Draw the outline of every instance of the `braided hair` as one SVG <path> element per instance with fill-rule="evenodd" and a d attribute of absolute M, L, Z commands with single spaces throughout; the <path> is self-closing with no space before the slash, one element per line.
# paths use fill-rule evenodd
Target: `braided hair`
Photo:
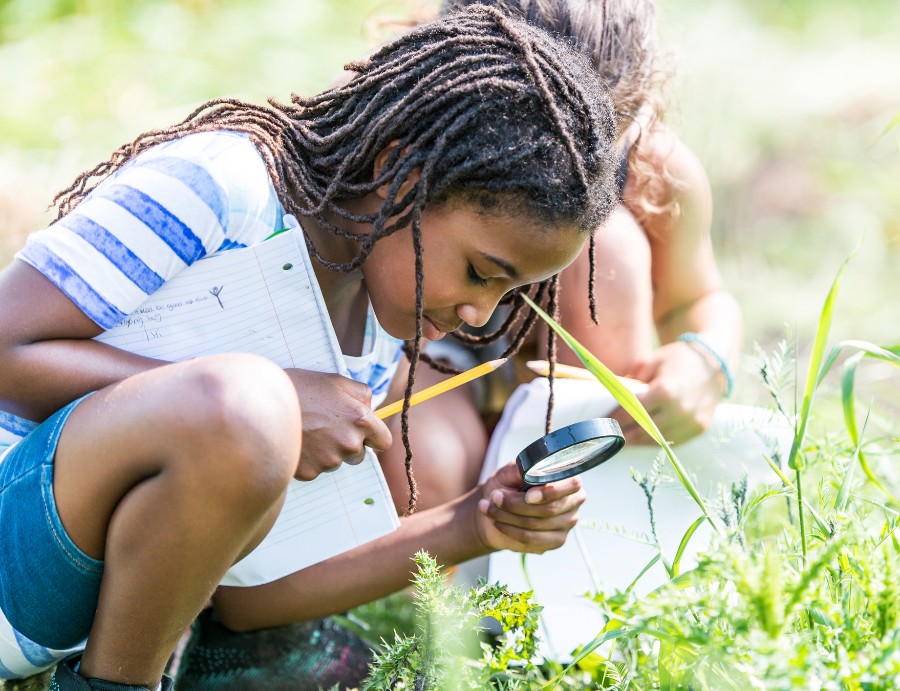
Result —
<path fill-rule="evenodd" d="M 227 130 L 245 133 L 259 150 L 284 210 L 298 217 L 310 217 L 332 234 L 357 241 L 359 253 L 345 264 L 326 260 L 307 236 L 310 255 L 333 271 L 351 272 L 363 263 L 379 239 L 410 226 L 416 261 L 416 338 L 407 347 L 410 365 L 401 424 L 410 492 L 409 512 L 415 509 L 416 489 L 411 470 L 408 410 L 422 338 L 424 284 L 420 220 L 424 207 L 459 199 L 486 209 L 526 213 L 551 228 L 560 224 L 577 225 L 589 233 L 607 216 L 616 198 L 613 185 L 615 121 L 609 96 L 589 62 L 566 44 L 493 8 L 474 6 L 412 29 L 365 59 L 345 66 L 356 75 L 348 82 L 311 98 L 292 94 L 290 102 L 257 105 L 230 98 L 209 100 L 173 127 L 146 132 L 114 152 L 110 159 L 81 174 L 54 199 L 60 217 L 66 214 L 109 174 L 154 145 L 200 131 Z M 387 190 L 380 208 L 368 216 L 350 212 L 342 202 L 363 197 L 380 188 Z M 371 225 L 370 233 L 357 233 L 341 228 L 340 220 Z M 529 314 L 512 340 L 516 348 L 535 319 Z M 549 290 L 552 280 L 529 289 L 539 299 Z M 509 318 L 498 333 L 486 337 L 493 340 L 510 330 L 515 320 Z M 376 176 L 375 159 L 384 150 L 390 150 Z M 520 301 L 512 316 L 519 315 L 524 304 Z"/>

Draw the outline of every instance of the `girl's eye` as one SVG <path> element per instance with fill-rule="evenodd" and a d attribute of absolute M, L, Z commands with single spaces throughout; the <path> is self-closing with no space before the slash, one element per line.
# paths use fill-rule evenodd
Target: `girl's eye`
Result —
<path fill-rule="evenodd" d="M 468 264 L 468 275 L 469 279 L 472 283 L 483 287 L 487 286 L 488 280 L 479 276 L 472 264 Z"/>

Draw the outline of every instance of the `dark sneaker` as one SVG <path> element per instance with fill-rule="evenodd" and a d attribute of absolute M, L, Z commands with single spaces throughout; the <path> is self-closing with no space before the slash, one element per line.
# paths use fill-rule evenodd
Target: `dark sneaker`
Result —
<path fill-rule="evenodd" d="M 65 659 L 58 664 L 51 679 L 49 691 L 154 691 L 145 686 L 122 684 L 94 678 L 90 679 L 84 678 L 75 671 L 75 667 L 81 656 L 75 655 Z M 164 676 L 162 682 L 162 691 L 174 691 L 174 686 L 170 677 Z"/>
<path fill-rule="evenodd" d="M 366 676 L 373 657 L 369 644 L 329 619 L 325 619 L 243 633 L 233 632 L 216 621 L 211 610 L 205 610 L 198 619 L 175 676 L 179 691 L 316 691 L 338 685 L 342 688 L 357 687 Z"/>

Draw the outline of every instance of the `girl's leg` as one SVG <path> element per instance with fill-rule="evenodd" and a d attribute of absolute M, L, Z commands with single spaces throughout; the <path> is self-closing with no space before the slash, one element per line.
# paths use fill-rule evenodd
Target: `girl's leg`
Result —
<path fill-rule="evenodd" d="M 624 375 L 652 352 L 654 329 L 650 246 L 646 234 L 633 215 L 620 203 L 605 224 L 596 231 L 596 269 L 594 290 L 599 326 L 591 321 L 588 297 L 589 255 L 587 246 L 574 263 L 563 271 L 560 278 L 560 317 L 562 325 L 580 342 L 617 374 Z M 582 364 L 567 347 L 559 347 L 559 362 L 576 365 Z"/>
<path fill-rule="evenodd" d="M 93 395 L 75 409 L 62 432 L 55 460 L 54 491 L 63 526 L 78 547 L 90 556 L 105 561 L 97 609 L 79 672 L 84 676 L 154 687 L 179 637 L 208 600 L 225 571 L 264 537 L 274 520 L 299 458 L 302 430 L 296 393 L 290 380 L 278 367 L 259 357 L 234 354 L 211 357 L 162 367 L 130 378 Z"/>

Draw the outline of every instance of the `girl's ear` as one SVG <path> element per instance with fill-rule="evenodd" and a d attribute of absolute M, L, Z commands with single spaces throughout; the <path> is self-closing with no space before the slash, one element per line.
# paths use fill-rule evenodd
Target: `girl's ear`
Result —
<path fill-rule="evenodd" d="M 373 180 L 379 177 L 388 158 L 391 153 L 400 144 L 396 139 L 379 153 L 374 160 L 373 171 Z M 395 198 L 399 200 L 403 198 L 412 188 L 418 181 L 420 177 L 420 172 L 417 168 L 412 170 L 402 184 Z M 390 182 L 386 182 L 375 190 L 376 194 L 382 199 L 386 198 Z"/>

